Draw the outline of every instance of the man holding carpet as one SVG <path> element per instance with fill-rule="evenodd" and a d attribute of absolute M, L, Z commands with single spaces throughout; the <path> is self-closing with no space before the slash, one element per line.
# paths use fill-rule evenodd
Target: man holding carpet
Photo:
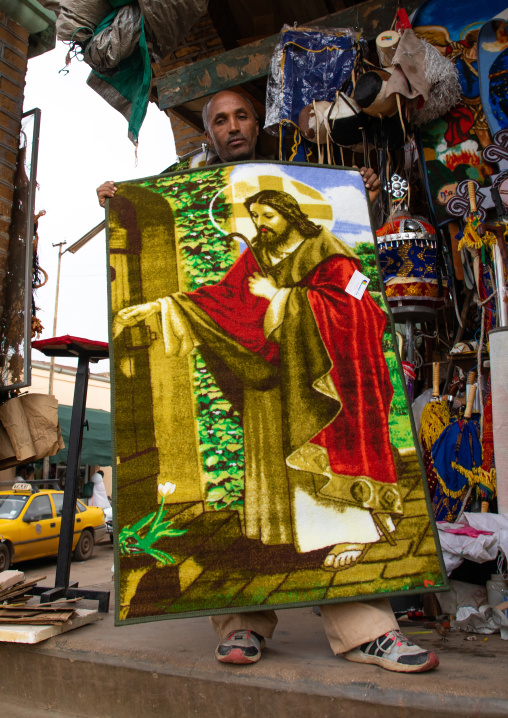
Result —
<path fill-rule="evenodd" d="M 336 571 L 359 561 L 367 544 L 394 530 L 389 513 L 400 513 L 394 464 L 389 445 L 387 418 L 392 389 L 380 347 L 385 317 L 367 292 L 360 302 L 343 291 L 359 263 L 351 249 L 326 230 L 309 221 L 292 196 L 266 189 L 248 198 L 245 204 L 258 232 L 253 245 L 255 255 L 247 250 L 219 284 L 121 311 L 125 323 L 137 323 L 156 311 L 189 328 L 189 337 L 197 336 L 196 345 L 212 347 L 214 356 L 244 377 L 243 410 L 246 451 L 246 535 L 269 544 L 293 543 L 299 552 L 332 545 L 323 568 Z M 424 672 L 438 665 L 437 657 L 412 644 L 400 633 L 388 600 L 321 605 L 321 612 L 332 649 L 352 661 L 376 664 L 400 672 Z M 213 97 L 203 111 L 207 136 L 222 163 L 254 159 L 259 124 L 250 103 L 234 92 L 224 91 Z M 213 616 L 212 623 L 221 640 L 215 655 L 220 662 L 249 663 L 259 660 L 265 638 L 272 635 L 277 619 L 274 611 L 265 611 Z M 335 533 L 318 546 L 312 544 L 313 531 L 308 528 L 308 517 L 314 512 L 318 524 L 320 510 L 343 501 L 340 518 L 332 523 Z M 355 375 L 376 385 L 360 387 L 356 397 L 350 394 L 336 367 L 345 367 L 353 364 Z M 249 476 L 270 479 L 272 510 L 256 506 L 264 487 L 252 486 Z M 380 182 L 371 170 L 361 170 L 366 187 L 376 189 Z M 116 190 L 110 182 L 97 189 L 101 203 Z M 263 447 L 261 451 L 247 452 L 250 435 Z M 317 492 L 314 483 L 319 476 L 324 477 Z M 357 412 L 355 401 L 366 404 Z M 351 441 L 351 436 L 362 436 L 361 441 Z M 296 402 L 291 398 L 303 387 Z"/>

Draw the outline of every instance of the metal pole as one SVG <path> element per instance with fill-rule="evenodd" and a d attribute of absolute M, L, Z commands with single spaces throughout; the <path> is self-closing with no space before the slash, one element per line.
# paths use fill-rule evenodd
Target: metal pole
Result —
<path fill-rule="evenodd" d="M 65 241 L 51 245 L 59 248 L 58 258 L 57 277 L 55 299 L 55 305 L 52 337 L 56 337 L 58 311 L 59 291 L 62 250 L 62 246 L 68 242 Z M 48 392 L 49 396 L 53 394 L 55 358 L 53 355 L 50 360 L 49 385 Z M 43 462 L 43 471 L 42 476 L 43 480 L 47 480 L 49 476 L 49 457 L 44 457 Z"/>
<path fill-rule="evenodd" d="M 89 358 L 87 353 L 80 354 L 77 369 L 69 439 L 68 456 L 61 525 L 59 547 L 56 571 L 55 588 L 67 589 L 69 581 L 73 542 L 78 480 L 82 442 L 89 371 Z"/>

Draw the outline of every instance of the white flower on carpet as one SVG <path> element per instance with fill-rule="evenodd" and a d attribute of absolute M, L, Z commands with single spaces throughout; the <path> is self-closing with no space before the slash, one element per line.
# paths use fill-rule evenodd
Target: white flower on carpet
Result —
<path fill-rule="evenodd" d="M 160 483 L 158 485 L 158 494 L 164 501 L 167 496 L 172 495 L 176 489 L 176 484 L 169 482 L 165 482 L 164 484 Z"/>

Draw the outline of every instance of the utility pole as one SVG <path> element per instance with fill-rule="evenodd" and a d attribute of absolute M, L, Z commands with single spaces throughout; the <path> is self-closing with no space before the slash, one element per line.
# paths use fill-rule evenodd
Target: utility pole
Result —
<path fill-rule="evenodd" d="M 54 316 L 52 337 L 56 337 L 59 295 L 60 273 L 61 267 L 62 247 L 68 242 L 64 241 L 63 242 L 52 244 L 53 247 L 59 247 L 56 288 Z M 55 357 L 53 355 L 50 360 L 49 385 L 48 394 L 53 395 Z M 45 457 L 43 460 L 43 479 L 47 480 L 49 476 L 49 457 Z"/>

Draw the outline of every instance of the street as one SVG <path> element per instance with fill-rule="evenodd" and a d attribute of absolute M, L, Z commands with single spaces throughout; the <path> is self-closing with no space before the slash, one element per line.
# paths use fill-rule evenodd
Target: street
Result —
<path fill-rule="evenodd" d="M 101 584 L 111 583 L 111 589 L 113 589 L 112 579 L 113 553 L 113 546 L 107 537 L 102 543 L 95 545 L 92 558 L 87 561 L 72 561 L 71 568 L 70 581 L 77 581 L 80 587 L 89 587 Z M 37 559 L 13 564 L 11 568 L 16 570 L 23 571 L 27 580 L 34 579 L 43 576 L 47 577 L 39 584 L 53 587 L 54 583 L 56 570 L 56 557 Z"/>

